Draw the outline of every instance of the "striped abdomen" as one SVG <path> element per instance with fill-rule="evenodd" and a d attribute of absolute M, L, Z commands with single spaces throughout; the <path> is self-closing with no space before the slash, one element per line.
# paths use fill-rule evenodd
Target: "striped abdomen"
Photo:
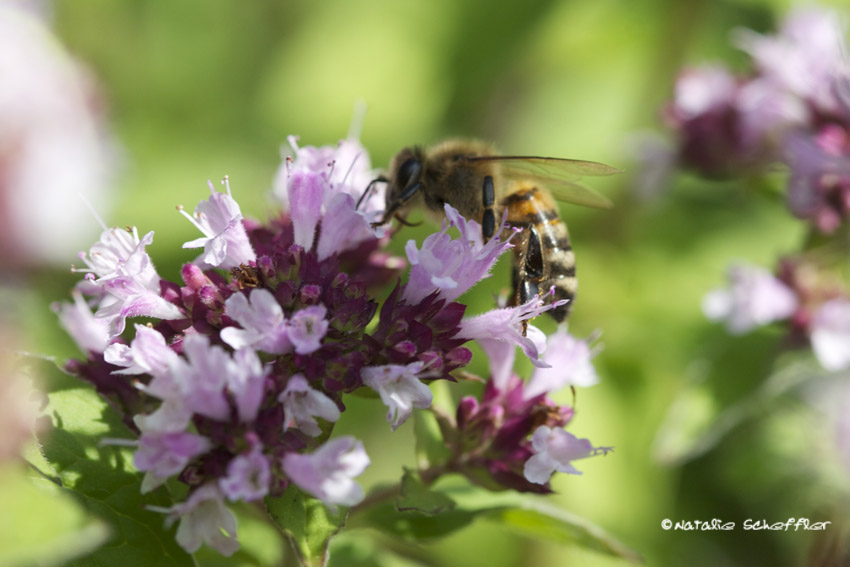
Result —
<path fill-rule="evenodd" d="M 517 188 L 501 200 L 500 205 L 508 209 L 508 224 L 524 229 L 514 249 L 514 284 L 517 290 L 517 301 L 522 304 L 539 292 L 545 296 L 554 285 L 554 299 L 568 299 L 569 303 L 548 312 L 560 323 L 568 316 L 577 287 L 575 271 L 575 259 L 571 246 L 566 225 L 560 220 L 556 203 L 548 191 L 530 184 L 520 184 Z"/>

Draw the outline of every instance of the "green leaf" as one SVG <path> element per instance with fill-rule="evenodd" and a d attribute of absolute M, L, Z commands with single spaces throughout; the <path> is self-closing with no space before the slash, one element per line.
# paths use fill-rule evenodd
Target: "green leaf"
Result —
<path fill-rule="evenodd" d="M 432 564 L 416 560 L 412 558 L 402 556 L 379 544 L 370 537 L 365 537 L 362 532 L 354 533 L 346 531 L 333 539 L 331 545 L 329 567 L 425 567 Z"/>
<path fill-rule="evenodd" d="M 33 477 L 27 469 L 19 467 L 17 463 L 9 463 L 0 470 L 0 500 L 2 507 L 0 518 L 0 565 L 11 567 L 22 565 L 61 565 L 73 558 L 90 552 L 105 542 L 110 534 L 106 524 L 86 512 L 78 503 L 55 484 L 41 476 Z"/>
<path fill-rule="evenodd" d="M 289 539 L 302 565 L 312 567 L 325 566 L 327 559 L 327 553 L 330 540 L 344 525 L 348 512 L 347 508 L 330 509 L 317 499 L 307 496 L 291 484 L 280 498 L 266 498 L 265 502 L 269 516 Z"/>
<path fill-rule="evenodd" d="M 424 485 L 418 473 L 411 470 L 405 470 L 401 485 L 401 492 L 396 501 L 396 508 L 400 511 L 415 511 L 427 516 L 432 516 L 454 508 L 455 502 L 443 493 L 431 490 Z"/>
<path fill-rule="evenodd" d="M 481 488 L 464 486 L 427 490 L 455 503 L 454 507 L 430 516 L 425 516 L 419 511 L 398 511 L 388 502 L 381 502 L 353 516 L 349 527 L 373 527 L 410 542 L 424 542 L 448 535 L 465 527 L 478 518 L 494 521 L 525 535 L 551 540 L 559 543 L 575 545 L 609 555 L 635 562 L 641 562 L 639 555 L 590 521 L 560 509 L 542 500 L 543 497 L 511 492 L 491 492 Z"/>
<path fill-rule="evenodd" d="M 55 428 L 41 436 L 43 459 L 33 459 L 32 466 L 44 479 L 53 478 L 61 485 L 61 492 L 74 498 L 89 512 L 104 521 L 112 535 L 105 545 L 84 558 L 74 561 L 69 565 L 121 565 L 125 567 L 189 567 L 194 565 L 193 558 L 178 546 L 174 537 L 174 529 L 164 529 L 164 515 L 146 510 L 148 506 L 169 507 L 172 501 L 164 488 L 145 495 L 140 494 L 141 476 L 132 466 L 132 451 L 126 447 L 104 446 L 100 442 L 105 438 L 132 439 L 132 435 L 119 418 L 92 389 L 80 387 L 50 393 L 47 411 Z M 43 470 L 44 462 L 50 466 L 49 470 Z"/>
<path fill-rule="evenodd" d="M 642 561 L 639 555 L 592 522 L 561 509 L 541 499 L 546 497 L 510 492 L 493 493 L 476 487 L 457 487 L 446 491 L 456 502 L 458 508 L 500 523 L 520 533 L 561 543 L 574 545 L 638 563 Z"/>

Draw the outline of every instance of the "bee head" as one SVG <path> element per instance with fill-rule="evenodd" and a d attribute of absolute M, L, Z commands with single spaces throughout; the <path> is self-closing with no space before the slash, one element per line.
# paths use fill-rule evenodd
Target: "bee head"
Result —
<path fill-rule="evenodd" d="M 386 194 L 386 210 L 388 211 L 400 208 L 422 188 L 423 156 L 421 149 L 413 147 L 404 149 L 395 156 L 390 166 L 389 185 Z"/>

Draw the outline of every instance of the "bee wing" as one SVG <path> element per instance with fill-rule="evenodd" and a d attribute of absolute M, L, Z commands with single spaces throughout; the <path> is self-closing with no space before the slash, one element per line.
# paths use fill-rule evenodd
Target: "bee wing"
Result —
<path fill-rule="evenodd" d="M 577 182 L 583 176 L 608 176 L 622 171 L 602 163 L 579 160 L 525 156 L 473 156 L 466 158 L 470 161 L 492 161 L 501 164 L 502 173 L 505 177 L 516 180 L 534 180 L 540 182 L 559 200 L 570 203 L 599 208 L 607 208 L 611 206 L 611 201 L 599 193 Z"/>

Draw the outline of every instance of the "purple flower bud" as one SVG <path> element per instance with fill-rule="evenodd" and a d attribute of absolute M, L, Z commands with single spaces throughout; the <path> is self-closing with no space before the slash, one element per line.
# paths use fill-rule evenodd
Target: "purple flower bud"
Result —
<path fill-rule="evenodd" d="M 185 264 L 181 270 L 181 276 L 186 286 L 193 290 L 199 290 L 210 282 L 203 272 L 197 265 L 189 263 L 190 264 Z"/>
<path fill-rule="evenodd" d="M 362 488 L 352 479 L 364 471 L 370 462 L 361 442 L 350 436 L 345 436 L 328 441 L 311 454 L 288 453 L 283 460 L 283 470 L 298 487 L 329 505 L 353 506 L 363 499 L 364 494 Z"/>

